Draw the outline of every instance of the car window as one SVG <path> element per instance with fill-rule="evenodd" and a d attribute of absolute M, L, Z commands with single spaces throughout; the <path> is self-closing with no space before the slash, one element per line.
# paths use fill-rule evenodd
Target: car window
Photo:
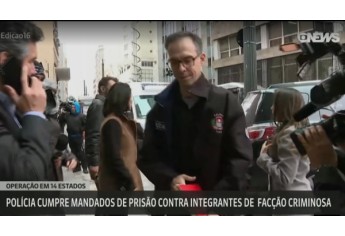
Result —
<path fill-rule="evenodd" d="M 271 86 L 274 87 L 270 90 L 252 92 L 248 93 L 246 97 L 242 103 L 242 105 L 246 119 L 247 126 L 250 126 L 254 124 L 269 123 L 273 121 L 273 118 L 271 108 L 273 104 L 274 95 L 273 91 L 280 88 L 286 88 L 283 83 L 280 87 Z M 323 120 L 323 116 L 330 116 L 334 114 L 334 111 L 345 110 L 345 96 L 336 102 L 331 105 L 319 110 L 308 117 L 309 123 L 317 123 Z M 312 84 L 306 85 L 302 85 L 296 84 L 296 86 L 289 87 L 297 90 L 302 94 L 305 104 L 310 103 L 310 90 L 316 85 Z"/>
<path fill-rule="evenodd" d="M 345 96 L 342 96 L 342 97 L 331 105 L 331 106 L 336 112 L 341 110 L 345 110 Z"/>
<path fill-rule="evenodd" d="M 275 94 L 271 92 L 269 93 L 263 93 L 261 102 L 260 102 L 257 110 L 255 119 L 255 123 L 263 123 L 272 122 L 273 118 L 272 116 L 272 112 L 271 108 L 273 104 L 274 95 Z"/>
<path fill-rule="evenodd" d="M 256 111 L 257 106 L 261 96 L 261 93 L 257 92 L 249 92 L 243 101 L 242 103 L 242 107 L 245 115 L 246 121 L 247 126 L 251 126 L 254 123 Z"/>
<path fill-rule="evenodd" d="M 154 95 L 142 95 L 138 96 L 134 96 L 134 103 L 137 115 L 137 118 L 142 119 L 146 118 L 146 117 L 148 113 L 154 105 L 155 104 Z"/>

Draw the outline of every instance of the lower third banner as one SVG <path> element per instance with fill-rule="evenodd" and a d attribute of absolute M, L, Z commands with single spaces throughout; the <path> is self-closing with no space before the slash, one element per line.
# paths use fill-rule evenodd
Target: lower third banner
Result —
<path fill-rule="evenodd" d="M 159 192 L 148 191 L 138 192 L 107 192 L 85 191 L 0 191 L 0 215 L 129 215 L 133 214 L 158 215 L 205 215 L 209 214 L 228 215 L 328 215 L 344 215 L 345 194 L 340 192 L 226 192 L 209 192 L 205 191 L 189 192 Z"/>

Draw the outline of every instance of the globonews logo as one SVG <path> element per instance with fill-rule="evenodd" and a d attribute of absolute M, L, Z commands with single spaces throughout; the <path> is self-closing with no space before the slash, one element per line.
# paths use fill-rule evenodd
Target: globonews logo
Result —
<path fill-rule="evenodd" d="M 314 32 L 308 32 L 304 33 L 299 33 L 298 36 L 298 40 L 302 43 L 312 43 L 310 42 L 318 43 L 323 43 L 321 42 L 329 43 L 327 42 L 339 43 L 340 41 L 340 37 L 339 33 L 332 33 Z"/>

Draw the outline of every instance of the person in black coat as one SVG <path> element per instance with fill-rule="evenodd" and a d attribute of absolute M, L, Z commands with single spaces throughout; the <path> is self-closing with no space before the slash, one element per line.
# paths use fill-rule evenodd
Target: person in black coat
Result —
<path fill-rule="evenodd" d="M 247 186 L 247 176 L 248 168 L 252 162 L 252 151 L 250 142 L 245 133 L 245 119 L 243 111 L 236 97 L 224 89 L 211 85 L 202 73 L 202 64 L 207 59 L 205 53 L 202 52 L 202 41 L 197 35 L 187 32 L 178 32 L 168 37 L 165 46 L 169 55 L 170 66 L 176 79 L 163 91 L 155 97 L 156 103 L 147 116 L 143 145 L 138 163 L 139 168 L 143 173 L 155 186 L 155 190 L 180 190 L 178 186 L 189 183 L 198 183 L 203 190 L 245 190 Z"/>
<path fill-rule="evenodd" d="M 101 125 L 104 118 L 103 113 L 103 109 L 105 97 L 110 89 L 118 80 L 117 78 L 113 77 L 103 77 L 98 84 L 98 93 L 88 109 L 87 113 L 85 131 L 85 153 L 87 162 L 88 162 L 90 174 L 91 179 L 95 180 L 97 176 L 98 172 L 99 160 L 99 153 L 100 131 Z"/>
<path fill-rule="evenodd" d="M 0 148 L 1 152 L 0 165 L 0 181 L 46 181 L 54 179 L 53 175 L 51 159 L 52 155 L 52 150 L 49 144 L 50 140 L 50 126 L 43 113 L 46 106 L 46 95 L 41 82 L 32 75 L 36 74 L 34 61 L 37 56 L 37 50 L 36 43 L 43 38 L 42 30 L 30 22 L 19 22 L 4 21 L 0 23 L 0 32 L 8 32 L 23 36 L 24 31 L 31 37 L 3 38 L 0 39 Z M 19 60 L 18 69 L 11 68 L 10 72 L 5 69 L 15 60 Z M 28 83 L 28 77 L 30 77 L 31 84 Z"/>

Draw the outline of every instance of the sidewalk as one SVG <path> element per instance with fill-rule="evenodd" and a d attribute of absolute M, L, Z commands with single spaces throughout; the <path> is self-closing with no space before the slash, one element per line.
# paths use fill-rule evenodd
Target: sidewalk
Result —
<path fill-rule="evenodd" d="M 91 180 L 89 174 L 85 174 L 81 171 L 74 173 L 71 171 L 70 171 L 63 167 L 63 169 L 64 181 L 69 182 L 74 182 L 72 181 L 81 182 L 87 182 L 90 187 L 89 190 L 97 191 L 94 181 Z M 153 191 L 154 189 L 154 185 L 141 173 L 142 180 L 143 182 L 143 186 L 145 191 Z"/>

